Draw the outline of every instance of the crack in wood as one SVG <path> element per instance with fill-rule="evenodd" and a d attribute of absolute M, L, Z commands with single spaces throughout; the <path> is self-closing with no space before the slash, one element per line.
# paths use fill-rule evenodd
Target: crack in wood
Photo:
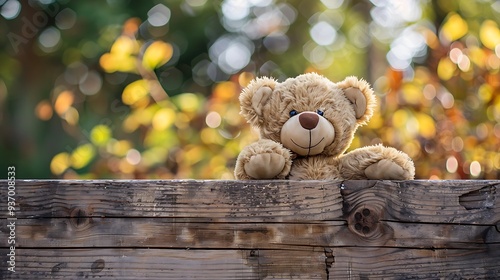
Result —
<path fill-rule="evenodd" d="M 496 191 L 496 186 L 490 185 L 491 186 L 486 186 L 480 189 L 465 193 L 459 196 L 459 204 L 468 210 L 481 209 L 490 209 L 494 207 Z"/>
<path fill-rule="evenodd" d="M 329 248 L 324 248 L 325 257 L 326 275 L 327 276 L 326 279 L 329 280 L 330 278 L 330 269 L 335 261 L 335 258 L 333 254 L 333 250 Z"/>

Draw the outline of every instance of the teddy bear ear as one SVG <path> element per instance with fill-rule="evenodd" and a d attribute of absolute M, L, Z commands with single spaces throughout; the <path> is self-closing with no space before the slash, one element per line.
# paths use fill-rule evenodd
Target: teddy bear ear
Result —
<path fill-rule="evenodd" d="M 373 108 L 376 103 L 375 97 L 370 85 L 365 81 L 361 79 L 361 80 L 355 77 L 348 77 L 343 81 L 337 83 L 337 86 L 341 88 L 344 94 L 351 103 L 353 107 L 357 120 L 358 124 L 362 125 L 367 123 L 373 114 Z"/>
<path fill-rule="evenodd" d="M 277 83 L 274 79 L 265 77 L 260 77 L 262 78 L 257 78 L 251 81 L 249 85 L 244 89 L 240 95 L 239 99 L 241 108 L 240 114 L 247 119 L 250 124 L 257 127 L 261 127 L 264 120 L 263 115 L 266 108 L 269 107 L 269 102 L 273 94 L 274 89 Z"/>

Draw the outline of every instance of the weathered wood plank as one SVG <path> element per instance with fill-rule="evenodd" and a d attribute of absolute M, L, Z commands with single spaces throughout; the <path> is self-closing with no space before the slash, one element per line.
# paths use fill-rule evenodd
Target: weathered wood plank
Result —
<path fill-rule="evenodd" d="M 70 248 L 93 247 L 123 247 L 190 248 L 237 249 L 244 248 L 248 249 L 259 248 L 263 249 L 288 248 L 295 246 L 328 246 L 334 244 L 333 238 L 337 232 L 345 227 L 345 222 L 303 223 L 281 223 L 277 224 L 267 223 L 193 223 L 164 218 L 105 218 L 93 217 L 89 223 L 76 228 L 69 219 L 60 218 L 46 219 L 18 219 L 16 225 L 17 233 L 16 242 L 19 247 L 47 247 Z M 0 232 L 0 241 L 8 238 L 8 232 Z M 0 228 L 6 228 L 8 221 L 4 220 L 0 222 Z"/>
<path fill-rule="evenodd" d="M 116 279 L 221 279 L 327 279 L 324 252 L 283 250 L 211 250 L 159 249 L 63 249 L 59 250 L 41 249 L 19 249 L 19 258 L 16 273 L 0 272 L 0 279 L 85 279 L 89 278 Z"/>
<path fill-rule="evenodd" d="M 327 248 L 325 252 L 316 251 L 272 250 L 210 250 L 190 249 L 62 249 L 58 250 L 42 249 L 20 249 L 16 274 L 0 272 L 1 279 L 76 279 L 93 278 L 116 279 L 496 279 L 500 274 L 500 245 L 496 244 L 488 251 L 475 251 L 459 249 L 443 249 L 365 248 L 353 247 Z"/>
<path fill-rule="evenodd" d="M 30 181 L 16 181 L 16 202 L 19 206 L 16 212 L 16 268 L 32 278 L 76 279 L 86 277 L 130 279 L 178 279 L 185 274 L 190 279 L 264 279 L 268 278 L 337 279 L 452 279 L 457 278 L 494 279 L 492 275 L 500 275 L 500 181 L 351 181 L 339 182 L 317 181 Z M 5 197 L 6 181 L 0 181 L 0 217 L 7 218 Z M 7 219 L 0 221 L 0 241 L 8 238 Z M 6 242 L 0 242 L 0 262 L 6 263 Z M 1 267 L 0 278 L 16 279 Z"/>
<path fill-rule="evenodd" d="M 18 218 L 41 218 L 64 217 L 75 215 L 112 217 L 117 216 L 138 217 L 165 217 L 198 219 L 208 222 L 236 221 L 241 222 L 272 222 L 337 220 L 347 212 L 357 206 L 365 203 L 384 210 L 384 219 L 408 222 L 479 224 L 489 223 L 500 220 L 500 207 L 498 207 L 500 181 L 352 181 L 340 182 L 318 181 L 118 181 L 43 181 L 18 180 L 16 199 L 20 209 L 16 214 Z M 0 217 L 7 218 L 6 203 L 1 203 L 0 208 Z M 1 191 L 5 191 L 6 181 L 0 181 Z"/>
<path fill-rule="evenodd" d="M 490 181 L 459 180 L 443 181 L 416 181 L 347 181 L 343 183 L 342 194 L 344 203 L 348 212 L 361 205 L 365 204 L 384 212 L 383 220 L 392 220 L 402 222 L 443 223 L 472 224 L 490 224 L 495 221 L 500 221 L 500 181 L 496 180 Z"/>
<path fill-rule="evenodd" d="M 16 213 L 17 218 L 40 218 L 67 217 L 73 215 L 96 216 L 158 217 L 187 218 L 218 222 L 235 220 L 239 222 L 279 222 L 289 220 L 324 220 L 342 216 L 342 199 L 337 182 L 320 181 L 312 182 L 268 181 L 203 181 L 187 180 L 177 181 L 173 180 L 157 181 L 40 181 L 16 180 L 17 190 L 16 199 L 21 210 Z M 0 205 L 0 217 L 6 217 L 6 202 Z M 6 181 L 0 181 L 0 185 L 6 186 Z"/>
<path fill-rule="evenodd" d="M 385 229 L 385 236 L 369 237 L 356 235 L 348 229 L 346 222 L 337 221 L 290 223 L 193 223 L 164 218 L 105 218 L 93 217 L 89 223 L 76 228 L 70 219 L 61 218 L 45 219 L 18 219 L 16 225 L 17 232 L 16 241 L 18 247 L 45 247 L 70 248 L 93 247 L 137 247 L 174 248 L 250 249 L 254 248 L 269 249 L 290 248 L 294 246 L 322 247 L 337 246 L 377 246 L 411 248 L 483 248 L 488 244 L 500 243 L 500 235 L 495 226 L 481 225 L 399 223 L 395 222 L 383 222 Z M 0 240 L 7 240 L 8 232 L 0 232 Z M 6 228 L 8 221 L 1 220 L 0 228 Z"/>
<path fill-rule="evenodd" d="M 495 244 L 480 250 L 448 249 L 420 249 L 398 248 L 351 248 L 347 247 L 341 248 L 332 248 L 328 254 L 330 263 L 328 274 L 330 279 L 500 279 L 500 244 Z"/>

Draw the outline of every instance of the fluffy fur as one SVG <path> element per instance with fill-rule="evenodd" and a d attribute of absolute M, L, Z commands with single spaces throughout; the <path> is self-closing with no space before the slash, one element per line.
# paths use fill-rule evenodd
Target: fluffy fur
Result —
<path fill-rule="evenodd" d="M 360 148 L 345 154 L 358 127 L 367 123 L 373 114 L 375 99 L 372 88 L 365 80 L 349 77 L 339 83 L 335 83 L 320 75 L 313 73 L 307 73 L 294 78 L 290 78 L 281 83 L 266 77 L 254 79 L 240 94 L 241 113 L 249 123 L 260 131 L 260 140 L 244 148 L 238 157 L 235 169 L 235 178 L 241 179 L 414 179 L 414 166 L 412 160 L 405 154 L 395 149 L 379 145 Z M 321 148 L 317 149 L 317 143 Z M 319 118 L 313 115 L 318 114 Z"/>

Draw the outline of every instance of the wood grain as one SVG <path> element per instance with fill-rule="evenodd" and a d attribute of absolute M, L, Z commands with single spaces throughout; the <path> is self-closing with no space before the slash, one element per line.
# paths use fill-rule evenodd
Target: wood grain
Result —
<path fill-rule="evenodd" d="M 419 249 L 397 248 L 333 248 L 332 253 L 335 257 L 335 261 L 329 269 L 328 276 L 332 279 L 497 279 L 500 275 L 500 244 L 494 244 L 482 249 Z"/>
<path fill-rule="evenodd" d="M 16 197 L 22 210 L 17 213 L 17 218 L 45 218 L 68 217 L 75 208 L 83 210 L 86 216 L 94 216 L 111 217 L 120 216 L 135 217 L 162 217 L 199 219 L 208 222 L 217 220 L 221 222 L 234 220 L 250 222 L 279 222 L 285 220 L 306 220 L 327 219 L 340 216 L 342 212 L 342 198 L 336 182 L 318 181 L 314 183 L 282 181 L 197 181 L 193 180 L 181 181 L 42 181 L 17 181 L 18 193 Z M 6 218 L 5 203 L 0 206 L 1 216 Z"/>
<path fill-rule="evenodd" d="M 428 224 L 389 222 L 380 222 L 385 229 L 383 236 L 360 236 L 352 232 L 347 226 L 346 222 L 338 221 L 329 221 L 310 223 L 208 223 L 186 222 L 163 218 L 104 218 L 94 217 L 89 224 L 80 228 L 75 228 L 70 219 L 61 218 L 45 219 L 18 219 L 16 225 L 17 233 L 16 237 L 18 246 L 31 248 L 38 247 L 76 248 L 87 247 L 144 247 L 167 248 L 177 247 L 186 248 L 211 248 L 246 249 L 259 248 L 266 249 L 289 248 L 293 246 L 315 246 L 319 247 L 340 246 L 383 246 L 417 248 L 481 248 L 484 243 L 489 244 L 500 242 L 500 235 L 494 225 Z M 8 222 L 3 219 L 0 223 L 0 228 L 6 228 Z M 1 232 L 0 240 L 7 240 L 7 232 Z"/>
<path fill-rule="evenodd" d="M 14 274 L 6 274 L 4 279 L 85 279 L 89 278 L 114 279 L 264 279 L 271 277 L 285 279 L 325 279 L 326 271 L 324 267 L 323 252 L 305 251 L 240 250 L 154 249 L 117 249 L 81 249 L 43 250 L 19 249 L 19 263 L 22 268 Z"/>
<path fill-rule="evenodd" d="M 0 279 L 79 279 L 96 277 L 106 279 L 420 279 L 495 279 L 500 273 L 500 181 L 295 181 L 205 181 L 185 180 L 163 181 L 109 181 L 17 180 L 16 185 L 16 274 L 8 272 L 5 265 L 0 268 Z M 6 264 L 7 240 L 9 235 L 6 197 L 7 181 L 0 181 L 0 262 Z"/>

